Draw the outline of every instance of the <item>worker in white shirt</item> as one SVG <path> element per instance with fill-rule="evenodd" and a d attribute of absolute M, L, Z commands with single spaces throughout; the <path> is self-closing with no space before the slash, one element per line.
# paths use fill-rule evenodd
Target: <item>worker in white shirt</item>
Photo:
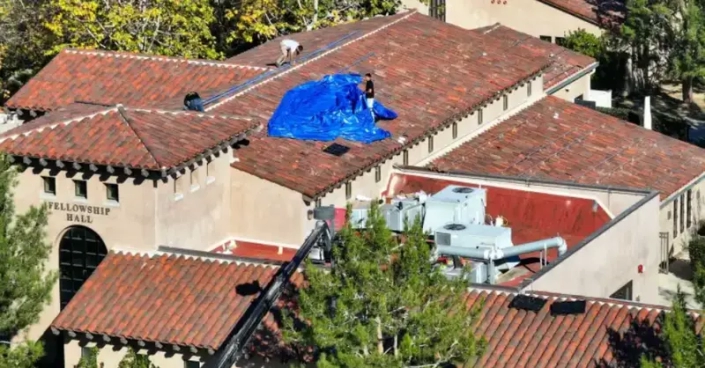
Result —
<path fill-rule="evenodd" d="M 295 65 L 295 58 L 303 51 L 303 47 L 297 42 L 291 39 L 283 39 L 280 44 L 282 54 L 276 62 L 276 66 L 279 67 L 288 60 L 291 65 Z"/>

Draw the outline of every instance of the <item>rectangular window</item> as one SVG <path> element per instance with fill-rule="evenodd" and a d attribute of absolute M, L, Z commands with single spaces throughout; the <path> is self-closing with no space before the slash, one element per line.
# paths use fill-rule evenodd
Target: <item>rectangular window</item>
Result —
<path fill-rule="evenodd" d="M 610 296 L 610 298 L 616 299 L 627 300 L 632 300 L 633 294 L 633 286 L 632 281 L 630 281 Z"/>
<path fill-rule="evenodd" d="M 56 195 L 56 181 L 54 177 L 42 177 L 43 183 L 43 189 L 44 193 L 52 195 Z"/>
<path fill-rule="evenodd" d="M 555 39 L 555 43 L 560 46 L 564 46 L 565 44 L 565 38 L 563 37 L 556 37 Z"/>
<path fill-rule="evenodd" d="M 478 125 L 484 124 L 483 123 L 483 111 L 484 110 L 481 109 L 477 110 L 478 120 Z"/>
<path fill-rule="evenodd" d="M 347 182 L 345 185 L 345 192 L 346 200 L 350 200 L 352 196 L 352 184 L 351 182 Z"/>
<path fill-rule="evenodd" d="M 376 167 L 375 168 L 375 182 L 378 183 L 381 181 L 381 168 L 382 167 L 378 166 Z"/>
<path fill-rule="evenodd" d="M 452 138 L 455 139 L 457 138 L 458 134 L 458 123 L 456 122 L 455 121 L 452 125 Z"/>
<path fill-rule="evenodd" d="M 120 202 L 119 201 L 119 193 L 118 184 L 111 183 L 107 183 L 105 184 L 106 192 L 106 199 L 110 201 Z"/>
<path fill-rule="evenodd" d="M 429 7 L 429 16 L 442 21 L 446 21 L 446 0 L 430 0 Z"/>
<path fill-rule="evenodd" d="M 403 166 L 408 166 L 409 164 L 408 150 L 404 150 L 402 155 L 403 157 Z"/>
<path fill-rule="evenodd" d="M 509 103 L 507 95 L 503 95 L 503 109 L 504 111 L 508 110 Z"/>
<path fill-rule="evenodd" d="M 552 42 L 552 37 L 550 36 L 539 36 L 540 40 L 547 42 Z"/>
<path fill-rule="evenodd" d="M 678 234 L 678 199 L 676 198 L 673 203 L 674 203 L 673 214 L 673 237 L 676 238 Z"/>
<path fill-rule="evenodd" d="M 687 222 L 685 227 L 689 229 L 692 225 L 692 190 L 688 190 L 687 193 L 687 201 L 686 220 Z"/>
<path fill-rule="evenodd" d="M 207 162 L 206 167 L 206 180 L 207 184 L 212 183 L 215 179 L 215 173 L 214 160 L 212 160 Z"/>
<path fill-rule="evenodd" d="M 433 136 L 429 136 L 428 139 L 428 152 L 431 153 L 433 152 L 434 148 L 434 138 Z"/>
<path fill-rule="evenodd" d="M 681 235 L 684 232 L 685 228 L 685 196 L 681 194 L 680 201 L 680 231 Z"/>
<path fill-rule="evenodd" d="M 74 180 L 75 192 L 75 197 L 80 198 L 86 199 L 87 197 L 87 185 L 86 181 L 78 180 Z"/>
<path fill-rule="evenodd" d="M 85 347 L 81 347 L 81 358 L 85 358 L 86 359 L 91 358 L 92 353 L 91 348 L 87 347 L 83 346 Z"/>
<path fill-rule="evenodd" d="M 530 80 L 527 84 L 527 97 L 530 97 L 532 94 L 532 84 Z"/>
<path fill-rule="evenodd" d="M 185 361 L 184 364 L 184 368 L 200 368 L 200 362 L 196 361 Z"/>

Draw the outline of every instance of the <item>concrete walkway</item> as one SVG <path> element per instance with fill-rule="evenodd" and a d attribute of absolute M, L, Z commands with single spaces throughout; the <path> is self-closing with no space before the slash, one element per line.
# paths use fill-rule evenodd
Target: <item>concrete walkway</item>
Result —
<path fill-rule="evenodd" d="M 682 292 L 686 294 L 688 308 L 693 309 L 703 309 L 701 305 L 695 301 L 693 297 L 694 291 L 691 281 L 692 275 L 689 258 L 687 252 L 678 255 L 675 261 L 670 264 L 668 274 L 659 274 L 659 295 L 660 299 L 657 304 L 661 304 L 667 306 L 671 306 L 673 297 L 676 293 L 678 286 L 680 286 Z"/>

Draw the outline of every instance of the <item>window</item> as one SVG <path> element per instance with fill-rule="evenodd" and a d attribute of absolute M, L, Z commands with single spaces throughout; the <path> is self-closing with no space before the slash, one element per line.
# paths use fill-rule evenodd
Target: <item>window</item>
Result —
<path fill-rule="evenodd" d="M 540 40 L 547 42 L 552 42 L 552 37 L 550 36 L 539 36 Z"/>
<path fill-rule="evenodd" d="M 106 198 L 107 200 L 112 201 L 119 202 L 119 192 L 118 185 L 116 184 L 111 183 L 107 183 L 105 184 L 106 192 Z"/>
<path fill-rule="evenodd" d="M 352 195 L 352 184 L 351 182 L 347 182 L 345 185 L 345 195 L 347 200 L 351 199 Z"/>
<path fill-rule="evenodd" d="M 452 138 L 455 139 L 457 138 L 458 134 L 458 123 L 456 122 L 455 121 L 452 125 Z"/>
<path fill-rule="evenodd" d="M 12 334 L 8 332 L 2 331 L 0 331 L 0 345 L 10 345 L 11 343 L 12 338 Z"/>
<path fill-rule="evenodd" d="M 433 136 L 429 136 L 428 141 L 428 152 L 431 153 L 433 152 L 434 148 L 434 138 Z"/>
<path fill-rule="evenodd" d="M 616 299 L 627 300 L 632 300 L 633 295 L 633 288 L 632 281 L 630 281 L 610 296 L 610 298 Z"/>
<path fill-rule="evenodd" d="M 484 124 L 483 123 L 483 111 L 484 110 L 481 109 L 477 110 L 478 120 L 478 125 Z"/>
<path fill-rule="evenodd" d="M 55 195 L 56 193 L 56 181 L 54 177 L 42 177 L 43 183 L 43 190 L 45 194 Z"/>
<path fill-rule="evenodd" d="M 215 165 L 214 160 L 212 160 L 206 163 L 206 183 L 209 184 L 215 181 Z"/>
<path fill-rule="evenodd" d="M 530 97 L 532 94 L 532 84 L 530 80 L 527 84 L 527 97 Z"/>
<path fill-rule="evenodd" d="M 200 362 L 196 361 L 185 361 L 184 364 L 184 368 L 200 368 Z"/>
<path fill-rule="evenodd" d="M 85 358 L 86 359 L 91 358 L 93 354 L 92 353 L 91 348 L 87 347 L 83 346 L 85 347 L 81 347 L 81 358 Z"/>
<path fill-rule="evenodd" d="M 75 197 L 80 198 L 86 199 L 87 197 L 87 185 L 86 181 L 78 180 L 74 180 L 75 192 Z"/>
<path fill-rule="evenodd" d="M 681 195 L 680 200 L 680 231 L 681 235 L 684 232 L 685 228 L 685 200 L 684 195 Z"/>
<path fill-rule="evenodd" d="M 430 0 L 429 9 L 429 16 L 430 16 L 439 20 L 444 21 L 446 20 L 446 0 Z"/>
<path fill-rule="evenodd" d="M 692 225 L 692 190 L 688 190 L 687 193 L 687 200 L 686 219 L 687 223 L 686 224 L 686 228 L 690 228 Z"/>
<path fill-rule="evenodd" d="M 376 167 L 375 168 L 375 182 L 378 183 L 381 181 L 381 168 L 382 167 L 378 166 Z"/>
<path fill-rule="evenodd" d="M 566 42 L 564 37 L 556 37 L 555 39 L 555 43 L 560 46 L 564 46 Z"/>
<path fill-rule="evenodd" d="M 678 227 L 677 229 L 678 221 L 678 199 L 676 198 L 673 203 L 674 203 L 673 214 L 673 236 L 675 239 L 678 235 Z"/>
<path fill-rule="evenodd" d="M 507 95 L 503 95 L 503 109 L 505 112 L 508 108 L 509 103 Z"/>
<path fill-rule="evenodd" d="M 403 157 L 403 166 L 408 166 L 409 164 L 408 150 L 404 150 L 402 155 Z"/>

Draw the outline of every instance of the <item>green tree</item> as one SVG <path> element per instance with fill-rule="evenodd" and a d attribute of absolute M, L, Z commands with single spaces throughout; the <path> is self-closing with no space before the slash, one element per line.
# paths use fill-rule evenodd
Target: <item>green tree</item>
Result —
<path fill-rule="evenodd" d="M 569 32 L 565 39 L 564 47 L 596 59 L 602 58 L 605 52 L 604 42 L 601 38 L 583 29 L 578 29 L 578 30 Z"/>
<path fill-rule="evenodd" d="M 48 18 L 45 25 L 53 37 L 52 46 L 47 52 L 54 54 L 67 47 L 137 52 L 142 53 L 195 58 L 219 58 L 220 54 L 214 49 L 215 39 L 209 30 L 214 18 L 213 9 L 208 0 L 51 0 L 47 10 Z"/>
<path fill-rule="evenodd" d="M 672 50 L 669 59 L 669 72 L 673 78 L 680 81 L 682 86 L 682 98 L 684 102 L 692 102 L 693 96 L 693 81 L 697 78 L 705 76 L 705 20 L 703 13 L 702 4 L 695 0 L 673 0 L 673 10 L 671 22 L 672 32 L 675 36 Z"/>
<path fill-rule="evenodd" d="M 16 336 L 38 321 L 40 314 L 45 306 L 50 302 L 51 292 L 56 280 L 56 274 L 47 270 L 46 266 L 51 250 L 51 245 L 46 242 L 47 206 L 30 208 L 26 213 L 16 214 L 12 191 L 16 183 L 17 170 L 4 155 L 0 160 L 0 260 L 0 280 L 4 280 L 0 284 L 0 336 Z M 22 341 L 10 347 L 0 344 L 0 368 L 17 368 L 32 367 L 34 362 L 43 355 L 41 343 L 31 341 Z"/>
<path fill-rule="evenodd" d="M 648 357 L 642 357 L 642 368 L 662 368 L 666 367 L 683 368 L 700 368 L 705 367 L 705 347 L 696 332 L 694 320 L 688 312 L 686 304 L 685 296 L 679 288 L 674 298 L 671 311 L 665 314 L 661 337 L 666 348 L 667 356 L 661 357 L 661 361 Z"/>
<path fill-rule="evenodd" d="M 148 356 L 137 354 L 134 350 L 130 348 L 125 356 L 118 366 L 120 368 L 158 368 L 150 362 Z M 99 350 L 96 348 L 91 348 L 88 356 L 82 357 L 76 368 L 99 368 L 98 359 L 98 354 Z"/>
<path fill-rule="evenodd" d="M 360 234 L 347 226 L 340 232 L 341 244 L 333 248 L 334 265 L 329 271 L 309 263 L 303 268 L 307 286 L 299 290 L 296 311 L 285 314 L 284 340 L 303 355 L 312 347 L 317 347 L 317 367 L 399 367 L 420 366 L 437 367 L 446 364 L 462 364 L 472 360 L 482 353 L 485 342 L 473 336 L 478 309 L 469 309 L 465 303 L 467 282 L 459 278 L 450 280 L 430 262 L 431 253 L 420 223 L 414 223 L 404 236 L 404 245 L 400 244 L 387 227 L 376 204 L 370 212 L 367 229 Z M 307 323 L 294 323 L 303 320 Z"/>

